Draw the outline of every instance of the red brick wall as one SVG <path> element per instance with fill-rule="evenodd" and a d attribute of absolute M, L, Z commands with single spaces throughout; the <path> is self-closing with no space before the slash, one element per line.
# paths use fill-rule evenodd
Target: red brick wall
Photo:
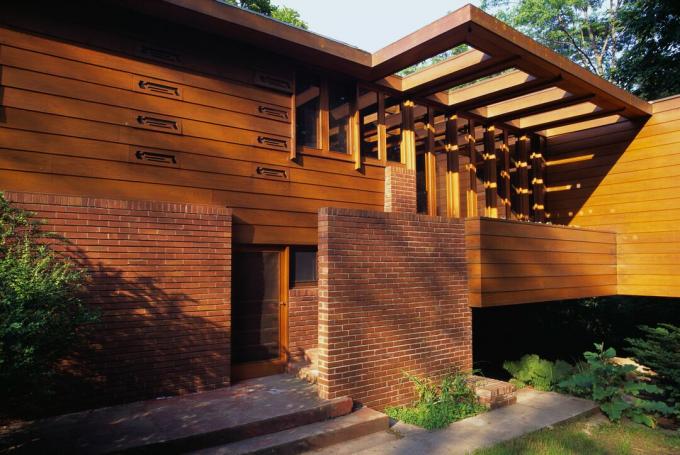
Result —
<path fill-rule="evenodd" d="M 347 395 L 369 406 L 381 409 L 387 405 L 402 404 L 412 399 L 412 386 L 404 380 L 403 371 L 435 378 L 453 369 L 470 370 L 472 365 L 471 314 L 467 300 L 467 275 L 463 223 L 458 220 L 403 213 L 383 213 L 324 207 L 319 213 L 319 392 L 324 399 Z"/>
<path fill-rule="evenodd" d="M 416 213 L 417 209 L 416 180 L 416 175 L 415 170 L 409 170 L 402 167 L 389 166 L 385 168 L 385 187 L 384 208 L 385 212 L 395 212 Z"/>
<path fill-rule="evenodd" d="M 304 358 L 305 351 L 317 347 L 318 341 L 318 296 L 316 287 L 303 287 L 299 288 L 294 288 L 289 291 L 288 311 L 289 327 L 289 350 L 292 360 L 300 360 Z"/>
<path fill-rule="evenodd" d="M 80 359 L 88 373 L 101 381 L 98 401 L 113 402 L 203 390 L 228 385 L 230 380 L 230 319 L 231 239 L 231 210 L 222 207 L 155 202 L 111 200 L 80 197 L 8 192 L 6 197 L 48 221 L 48 229 L 66 237 L 71 244 L 66 249 L 89 270 L 92 281 L 87 288 L 86 300 L 101 310 L 101 318 L 92 337 L 93 350 Z"/>

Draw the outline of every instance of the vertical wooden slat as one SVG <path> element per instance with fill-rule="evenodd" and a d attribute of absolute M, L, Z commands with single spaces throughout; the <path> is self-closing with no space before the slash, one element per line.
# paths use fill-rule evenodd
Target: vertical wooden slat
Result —
<path fill-rule="evenodd" d="M 493 218 L 498 218 L 497 199 L 497 167 L 495 145 L 495 126 L 487 126 L 484 133 L 484 151 L 483 155 L 484 165 L 484 177 L 485 199 L 485 204 L 484 215 Z"/>
<path fill-rule="evenodd" d="M 330 122 L 329 109 L 328 82 L 325 78 L 322 77 L 320 91 L 320 110 L 318 130 L 320 132 L 319 145 L 322 150 L 329 150 L 330 137 L 329 128 L 329 120 Z"/>
<path fill-rule="evenodd" d="M 445 148 L 447 156 L 446 185 L 447 217 L 460 218 L 460 187 L 459 164 L 458 132 L 457 129 L 457 115 L 447 115 L 446 125 Z"/>
<path fill-rule="evenodd" d="M 377 128 L 378 136 L 378 158 L 385 166 L 387 162 L 386 128 L 386 124 L 385 103 L 385 96 L 384 92 L 378 92 L 378 124 Z"/>
<path fill-rule="evenodd" d="M 297 156 L 296 127 L 296 91 L 294 90 L 290 98 L 290 119 L 291 123 L 290 130 L 291 142 L 289 156 L 289 160 L 294 161 Z M 292 86 L 296 88 L 296 73 L 293 73 L 293 77 Z"/>
<path fill-rule="evenodd" d="M 428 215 L 435 216 L 437 215 L 437 198 L 436 175 L 436 159 L 434 151 L 435 145 L 434 111 L 434 109 L 430 107 L 427 108 L 427 118 L 426 129 L 427 133 L 426 142 L 425 161 L 426 181 L 427 203 L 427 211 Z"/>
<path fill-rule="evenodd" d="M 476 170 L 477 157 L 475 133 L 475 124 L 474 120 L 468 120 L 468 133 L 467 138 L 468 146 L 469 162 L 467 166 L 469 175 L 469 186 L 466 193 L 467 209 L 467 217 L 470 218 L 478 216 L 477 203 L 477 177 Z"/>
<path fill-rule="evenodd" d="M 518 213 L 518 218 L 521 220 L 529 220 L 529 188 L 528 165 L 528 139 L 526 135 L 521 135 L 517 141 L 516 150 L 517 154 L 516 161 L 516 165 L 518 177 L 518 186 L 517 190 L 519 202 Z"/>
<path fill-rule="evenodd" d="M 348 137 L 349 151 L 353 157 L 355 170 L 361 169 L 361 145 L 360 130 L 359 99 L 359 88 L 357 83 L 354 91 L 355 97 L 350 103 L 350 115 L 349 122 L 350 122 L 348 130 L 349 138 Z"/>
<path fill-rule="evenodd" d="M 403 106 L 402 123 L 402 163 L 405 164 L 407 169 L 415 170 L 415 152 L 414 111 L 414 103 L 409 100 L 405 100 L 402 105 Z"/>
<path fill-rule="evenodd" d="M 544 160 L 542 152 L 542 142 L 540 137 L 534 134 L 531 139 L 531 156 L 530 156 L 532 164 L 532 188 L 534 203 L 532 208 L 534 216 L 533 217 L 535 222 L 545 222 L 545 207 L 544 202 L 545 196 L 544 173 Z"/>
<path fill-rule="evenodd" d="M 500 186 L 502 201 L 505 208 L 505 219 L 511 219 L 512 215 L 511 192 L 510 160 L 510 154 L 508 134 L 508 130 L 504 129 L 503 133 L 502 154 L 502 168 L 500 172 L 501 181 Z"/>

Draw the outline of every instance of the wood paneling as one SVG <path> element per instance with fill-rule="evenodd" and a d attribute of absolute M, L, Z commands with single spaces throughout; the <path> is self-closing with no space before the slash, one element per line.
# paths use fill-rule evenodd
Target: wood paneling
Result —
<path fill-rule="evenodd" d="M 132 39 L 99 31 L 80 35 L 48 23 L 45 29 L 65 39 L 58 39 L 0 26 L 0 190 L 26 190 L 110 198 L 158 200 L 220 204 L 233 208 L 235 243 L 316 244 L 317 210 L 325 205 L 372 210 L 383 210 L 384 170 L 381 164 L 367 164 L 359 171 L 349 162 L 303 152 L 291 162 L 290 151 L 294 149 L 292 95 L 258 84 L 257 75 L 285 79 L 286 62 L 279 62 L 285 73 L 281 76 L 267 68 L 277 68 L 276 62 L 268 61 L 263 74 L 262 58 L 230 60 L 233 49 L 220 58 L 201 49 L 169 65 L 134 56 L 124 50 L 136 48 Z M 100 49 L 66 40 L 88 35 L 100 44 Z M 181 51 L 187 44 L 165 40 L 169 47 Z M 162 160 L 143 160 L 149 154 Z M 263 167 L 271 172 L 258 172 Z"/>
<path fill-rule="evenodd" d="M 466 219 L 466 242 L 471 305 L 479 307 L 495 306 L 616 294 L 617 285 L 616 252 L 616 234 L 612 232 L 489 218 Z"/>
<path fill-rule="evenodd" d="M 680 97 L 654 103 L 654 114 L 644 125 L 622 122 L 552 137 L 548 141 L 548 159 L 556 163 L 547 167 L 547 185 L 564 189 L 548 193 L 547 207 L 553 222 L 572 225 L 610 229 L 617 232 L 618 293 L 624 295 L 680 297 L 680 203 L 678 198 L 680 184 Z"/>

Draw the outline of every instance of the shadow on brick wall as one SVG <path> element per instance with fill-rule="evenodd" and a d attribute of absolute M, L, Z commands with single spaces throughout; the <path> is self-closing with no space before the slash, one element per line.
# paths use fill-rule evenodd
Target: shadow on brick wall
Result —
<path fill-rule="evenodd" d="M 99 321 L 84 328 L 87 332 L 87 344 L 63 362 L 49 390 L 34 390 L 27 396 L 18 397 L 0 406 L 0 415 L 31 418 L 132 401 L 212 389 L 230 384 L 230 334 L 229 294 L 225 296 L 226 304 L 215 301 L 215 291 L 201 288 L 201 284 L 211 287 L 210 283 L 192 281 L 192 275 L 203 272 L 157 264 L 164 260 L 163 253 L 157 253 L 152 265 L 146 263 L 143 252 L 138 253 L 140 258 L 115 257 L 124 253 L 111 253 L 108 258 L 92 259 L 91 254 L 103 251 L 94 246 L 80 247 L 62 236 L 52 249 L 73 259 L 88 272 L 88 281 L 82 299 L 99 312 Z"/>

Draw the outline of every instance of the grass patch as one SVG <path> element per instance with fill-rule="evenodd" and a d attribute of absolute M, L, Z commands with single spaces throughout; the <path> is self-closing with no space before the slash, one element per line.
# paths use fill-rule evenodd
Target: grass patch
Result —
<path fill-rule="evenodd" d="M 635 455 L 644 454 L 667 455 L 680 453 L 680 433 L 675 433 L 665 430 L 653 429 L 625 420 L 618 423 L 608 422 L 600 418 L 597 422 L 590 420 L 581 420 L 550 429 L 544 429 L 519 438 L 496 445 L 488 448 L 475 451 L 474 455 L 573 455 L 579 454 L 596 455 Z"/>
<path fill-rule="evenodd" d="M 479 403 L 474 391 L 467 381 L 467 375 L 459 374 L 446 375 L 439 383 L 434 381 L 407 374 L 406 376 L 414 385 L 419 399 L 410 406 L 390 407 L 385 409 L 385 413 L 391 418 L 431 430 L 442 428 L 455 421 L 478 414 L 487 409 Z"/>

